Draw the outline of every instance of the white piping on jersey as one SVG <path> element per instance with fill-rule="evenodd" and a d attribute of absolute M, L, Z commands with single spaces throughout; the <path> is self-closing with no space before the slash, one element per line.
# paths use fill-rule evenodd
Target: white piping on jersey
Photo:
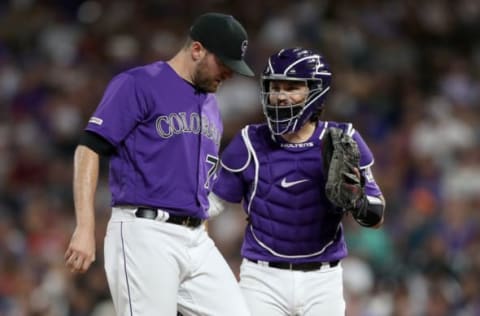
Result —
<path fill-rule="evenodd" d="M 239 168 L 235 169 L 236 168 L 230 168 L 224 164 L 222 160 L 220 162 L 222 167 L 231 172 L 237 173 L 243 171 L 247 168 L 250 163 L 252 156 L 252 154 L 250 150 L 248 150 L 248 145 L 247 147 L 247 151 L 248 155 L 247 160 L 245 164 Z M 242 137 L 245 141 L 245 139 L 243 136 L 243 131 L 245 128 L 247 131 L 247 135 L 248 133 L 248 126 L 249 128 L 248 124 L 244 129 L 242 129 Z"/>
<path fill-rule="evenodd" d="M 258 183 L 259 173 L 259 163 L 254 148 L 248 135 L 248 125 L 243 129 L 241 130 L 241 134 L 247 148 L 253 158 L 254 164 L 254 179 L 251 193 L 247 208 L 247 214 L 250 215 L 251 205 L 255 196 Z M 314 253 L 307 254 L 303 255 L 287 255 L 279 253 L 274 250 L 261 241 L 256 235 L 252 225 L 249 225 L 252 235 L 257 243 L 272 254 L 278 257 L 290 259 L 303 258 L 307 258 L 316 256 L 322 254 L 329 246 L 333 244 L 336 237 L 342 224 L 341 225 L 341 221 L 338 225 L 333 239 L 329 242 L 320 250 Z"/>
<path fill-rule="evenodd" d="M 333 244 L 335 238 L 332 239 L 332 240 L 325 245 L 322 249 L 314 253 L 307 254 L 303 255 L 287 255 L 279 253 L 275 251 L 271 248 L 269 247 L 257 238 L 253 229 L 253 225 L 250 225 L 250 229 L 254 238 L 257 243 L 267 250 L 272 254 L 278 257 L 291 259 L 306 258 L 313 257 L 322 254 L 329 246 Z M 338 224 L 335 234 L 335 237 L 336 237 L 338 233 L 341 226 L 341 223 Z"/>
<path fill-rule="evenodd" d="M 363 170 L 364 170 L 370 167 L 374 164 L 374 159 L 372 159 L 372 161 L 368 164 L 364 166 L 360 166 L 360 169 Z"/>
<path fill-rule="evenodd" d="M 247 213 L 249 216 L 251 206 L 254 196 L 255 196 L 258 183 L 259 173 L 259 166 L 258 159 L 255 153 L 255 151 L 251 142 L 248 135 L 248 130 L 249 126 L 247 125 L 246 127 L 241 130 L 242 137 L 244 141 L 250 156 L 252 156 L 252 157 L 254 161 L 254 181 L 253 183 L 251 196 L 247 207 Z"/>

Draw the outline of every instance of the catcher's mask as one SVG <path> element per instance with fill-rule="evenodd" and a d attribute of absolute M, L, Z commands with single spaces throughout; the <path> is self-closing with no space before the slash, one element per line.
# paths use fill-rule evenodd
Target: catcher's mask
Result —
<path fill-rule="evenodd" d="M 329 68 L 322 56 L 306 49 L 300 48 L 282 49 L 270 57 L 267 65 L 261 76 L 261 99 L 264 115 L 266 116 L 268 125 L 272 134 L 276 135 L 280 135 L 297 131 L 310 119 L 312 115 L 322 108 L 327 93 L 330 89 L 331 73 Z M 309 89 L 309 93 L 304 102 L 280 107 L 274 104 L 270 104 L 269 97 L 271 93 L 269 90 L 271 80 L 283 80 L 304 81 Z"/>

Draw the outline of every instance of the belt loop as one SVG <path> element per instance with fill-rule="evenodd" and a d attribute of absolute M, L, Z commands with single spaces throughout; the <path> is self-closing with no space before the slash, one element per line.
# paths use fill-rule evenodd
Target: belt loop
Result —
<path fill-rule="evenodd" d="M 169 220 L 170 215 L 169 213 L 161 209 L 157 209 L 157 215 L 156 220 L 158 221 L 165 222 Z"/>
<path fill-rule="evenodd" d="M 256 263 L 262 266 L 267 267 L 269 266 L 269 262 L 265 261 L 258 260 Z"/>

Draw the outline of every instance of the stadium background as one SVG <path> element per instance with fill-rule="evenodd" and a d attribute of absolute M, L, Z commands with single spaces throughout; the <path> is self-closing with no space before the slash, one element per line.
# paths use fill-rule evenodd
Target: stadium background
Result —
<path fill-rule="evenodd" d="M 103 235 L 110 211 L 106 167 L 102 171 L 97 198 L 97 261 L 85 276 L 73 276 L 64 268 L 63 255 L 74 225 L 71 185 L 72 181 L 72 158 L 78 135 L 96 106 L 109 79 L 124 68 L 170 57 L 180 46 L 187 27 L 198 14 L 208 11 L 232 12 L 246 27 L 251 38 L 247 59 L 259 74 L 269 54 L 280 48 L 300 45 L 318 49 L 326 56 L 334 73 L 333 90 L 328 100 L 326 118 L 335 120 L 352 121 L 370 145 L 376 157 L 375 174 L 387 200 L 385 228 L 375 231 L 361 228 L 347 219 L 345 223 L 351 256 L 343 262 L 348 316 L 419 315 L 480 315 L 480 2 L 476 0 L 360 0 L 302 1 L 268 0 L 257 1 L 187 0 L 171 1 L 81 0 L 4 0 L 0 5 L 0 315 L 83 315 L 106 316 L 113 314 L 103 270 Z M 258 92 L 258 79 L 236 77 L 222 87 L 219 97 L 225 122 L 224 145 L 245 122 L 262 121 Z M 245 218 L 240 210 L 223 214 L 210 223 L 210 232 L 236 273 L 240 262 L 239 249 Z"/>

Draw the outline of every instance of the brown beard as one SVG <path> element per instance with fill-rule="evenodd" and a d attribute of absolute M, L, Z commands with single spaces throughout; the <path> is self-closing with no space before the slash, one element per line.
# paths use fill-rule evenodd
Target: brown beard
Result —
<path fill-rule="evenodd" d="M 193 83 L 198 89 L 209 93 L 213 93 L 217 91 L 219 85 L 217 83 L 211 76 L 209 73 L 208 67 L 206 61 L 206 57 L 199 62 L 193 76 Z"/>

